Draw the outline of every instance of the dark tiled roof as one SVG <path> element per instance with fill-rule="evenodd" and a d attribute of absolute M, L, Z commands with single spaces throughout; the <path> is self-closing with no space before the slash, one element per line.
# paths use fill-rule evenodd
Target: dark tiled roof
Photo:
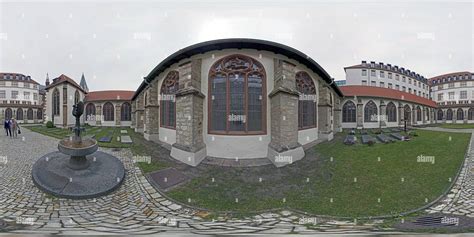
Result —
<path fill-rule="evenodd" d="M 60 75 L 60 76 L 54 79 L 53 79 L 52 83 L 44 88 L 47 90 L 52 87 L 53 87 L 62 83 L 68 83 L 80 90 L 84 93 L 88 93 L 87 92 L 83 90 L 83 88 L 78 85 L 74 80 L 67 76 L 63 74 Z"/>
<path fill-rule="evenodd" d="M 30 76 L 26 76 L 23 74 L 18 73 L 14 73 L 0 72 L 0 80 L 8 81 L 12 81 L 27 82 L 37 84 L 39 85 L 39 83 L 32 79 L 31 78 Z M 13 79 L 3 79 L 4 77 L 5 74 L 8 77 L 6 78 L 10 78 L 9 76 L 11 75 Z M 20 79 L 16 79 L 16 76 L 19 76 Z M 25 79 L 22 79 L 23 78 Z"/>
<path fill-rule="evenodd" d="M 409 93 L 392 89 L 386 88 L 367 86 L 360 86 L 350 85 L 348 86 L 343 86 L 339 87 L 345 96 L 375 97 L 392 99 L 415 103 L 432 107 L 438 107 L 435 101 Z"/>

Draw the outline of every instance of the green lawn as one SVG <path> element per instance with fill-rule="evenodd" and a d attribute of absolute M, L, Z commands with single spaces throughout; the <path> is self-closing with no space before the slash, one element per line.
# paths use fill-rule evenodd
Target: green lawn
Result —
<path fill-rule="evenodd" d="M 85 126 L 85 132 L 81 135 L 86 136 L 94 136 L 95 134 L 95 139 L 99 139 L 105 136 L 112 136 L 112 139 L 110 143 L 98 142 L 99 147 L 120 148 L 129 148 L 132 146 L 129 144 L 123 144 L 116 138 L 121 136 L 120 130 L 127 130 L 128 134 L 124 134 L 132 136 L 134 132 L 133 129 L 125 127 L 101 127 Z M 35 126 L 31 126 L 25 127 L 35 132 L 60 139 L 66 138 L 74 134 L 70 129 L 56 128 L 58 127 L 52 128 L 48 128 L 43 125 L 39 125 Z"/>
<path fill-rule="evenodd" d="M 457 129 L 474 129 L 474 124 L 452 124 L 444 123 L 446 124 L 442 124 L 438 127 L 446 128 Z"/>
<path fill-rule="evenodd" d="M 217 211 L 235 211 L 244 213 L 280 207 L 289 207 L 315 214 L 353 217 L 395 214 L 423 206 L 426 198 L 429 202 L 439 197 L 450 184 L 449 177 L 454 181 L 455 175 L 463 160 L 471 134 L 448 133 L 417 130 L 418 136 L 410 141 L 385 144 L 378 143 L 371 147 L 360 144 L 348 146 L 342 144 L 344 134 L 338 134 L 333 141 L 319 144 L 309 151 L 304 159 L 282 168 L 270 166 L 244 168 L 208 166 L 205 171 L 186 184 L 168 192 L 168 196 L 184 203 Z M 417 162 L 417 156 L 435 156 L 435 164 Z"/>

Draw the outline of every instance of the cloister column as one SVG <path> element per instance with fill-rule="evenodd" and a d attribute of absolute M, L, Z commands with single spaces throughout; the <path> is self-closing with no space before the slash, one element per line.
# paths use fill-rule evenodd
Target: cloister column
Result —
<path fill-rule="evenodd" d="M 95 117 L 96 125 L 100 126 L 102 123 L 102 118 L 103 120 L 102 113 L 102 104 L 98 103 L 96 105 L 96 115 Z"/>
<path fill-rule="evenodd" d="M 452 123 L 457 123 L 457 109 L 452 109 L 452 115 L 453 113 L 452 118 Z"/>
<path fill-rule="evenodd" d="M 357 125 L 357 129 L 359 129 L 363 128 L 363 104 L 361 100 L 359 100 L 356 98 L 357 103 L 356 118 Z"/>
<path fill-rule="evenodd" d="M 121 122 L 121 103 L 116 103 L 115 106 L 115 124 L 116 126 L 120 126 Z"/>
<path fill-rule="evenodd" d="M 331 91 L 329 87 L 324 85 L 324 83 L 320 83 L 318 89 L 319 93 L 318 106 L 318 130 L 319 136 L 317 137 L 321 139 L 332 140 L 333 138 L 333 133 L 331 121 L 331 114 L 333 106 L 331 102 Z"/>
<path fill-rule="evenodd" d="M 34 109 L 33 112 L 33 123 L 36 123 L 34 124 L 38 123 L 37 113 L 38 109 Z"/>
<path fill-rule="evenodd" d="M 274 88 L 269 95 L 271 108 L 270 109 L 271 122 L 270 126 L 271 136 L 271 141 L 268 147 L 267 157 L 275 166 L 279 167 L 287 165 L 303 158 L 305 154 L 303 149 L 300 143 L 298 143 L 298 105 L 299 93 L 296 89 L 296 82 L 295 78 L 296 72 L 295 67 L 292 63 L 279 59 L 274 58 Z M 321 119 L 321 115 L 318 113 L 318 119 Z M 281 157 L 287 157 L 290 159 L 281 159 Z"/>
<path fill-rule="evenodd" d="M 190 62 L 182 65 L 178 68 L 179 76 L 179 88 L 176 94 L 176 143 L 172 144 L 171 155 L 172 157 L 189 165 L 196 166 L 207 156 L 206 146 L 203 139 L 203 112 L 204 96 L 200 90 L 201 86 L 201 69 L 202 59 L 195 59 Z"/>
<path fill-rule="evenodd" d="M 143 90 L 139 96 L 138 96 L 136 108 L 136 123 L 135 132 L 143 133 L 144 129 L 144 92 Z"/>
<path fill-rule="evenodd" d="M 379 123 L 381 128 L 385 128 L 386 126 L 386 120 L 387 122 L 386 113 L 386 105 L 384 101 L 382 99 L 380 102 L 380 109 L 378 119 L 379 119 Z"/>
<path fill-rule="evenodd" d="M 131 102 L 131 128 L 133 128 L 133 130 L 136 126 L 136 100 Z"/>
<path fill-rule="evenodd" d="M 437 123 L 437 117 L 434 116 L 437 116 L 437 113 L 435 113 L 435 110 L 431 108 L 429 108 L 430 118 L 430 123 Z"/>
<path fill-rule="evenodd" d="M 398 109 L 398 122 L 399 126 L 404 126 L 404 121 L 405 115 L 404 106 L 403 108 L 402 103 L 399 102 Z"/>
<path fill-rule="evenodd" d="M 445 123 L 446 123 L 447 119 L 447 110 L 442 110 L 443 112 L 443 117 L 442 122 Z"/>
<path fill-rule="evenodd" d="M 342 130 L 342 124 L 341 126 L 342 120 L 342 115 L 341 102 L 341 98 L 337 95 L 336 94 L 334 99 L 335 105 L 333 110 L 334 112 L 334 130 L 337 132 L 341 132 Z"/>
<path fill-rule="evenodd" d="M 416 125 L 417 123 L 418 118 L 417 117 L 417 107 L 414 105 L 412 105 L 412 125 Z"/>
<path fill-rule="evenodd" d="M 145 106 L 145 115 L 146 131 L 144 131 L 144 138 L 151 141 L 158 142 L 159 140 L 159 110 L 158 87 L 158 79 L 156 78 L 153 82 L 151 86 L 148 90 L 148 101 Z"/>
<path fill-rule="evenodd" d="M 467 109 L 463 109 L 463 123 L 467 124 L 468 122 L 468 110 Z"/>
<path fill-rule="evenodd" d="M 423 107 L 422 110 L 422 123 L 425 124 L 426 124 L 426 117 L 428 113 L 428 108 Z"/>

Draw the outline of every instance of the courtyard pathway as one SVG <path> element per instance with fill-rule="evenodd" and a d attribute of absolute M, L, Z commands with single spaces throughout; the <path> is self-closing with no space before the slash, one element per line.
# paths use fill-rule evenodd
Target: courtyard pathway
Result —
<path fill-rule="evenodd" d="M 468 154 L 461 171 L 458 179 L 455 184 L 446 197 L 437 204 L 428 209 L 427 212 L 432 213 L 440 213 L 448 214 L 461 215 L 470 217 L 474 217 L 474 130 L 470 129 L 442 129 L 442 131 L 453 130 L 461 130 L 464 132 L 471 132 L 471 138 L 468 150 Z"/>
<path fill-rule="evenodd" d="M 0 138 L 0 219 L 8 222 L 22 224 L 12 233 L 59 234 L 101 234 L 105 233 L 128 234 L 184 233 L 205 234 L 232 234 L 259 233 L 263 234 L 290 233 L 312 234 L 319 233 L 329 234 L 346 233 L 362 233 L 383 231 L 375 227 L 381 220 L 373 220 L 357 226 L 353 221 L 337 221 L 304 216 L 288 211 L 283 211 L 276 213 L 262 213 L 251 218 L 231 219 L 204 220 L 199 216 L 197 211 L 179 205 L 161 196 L 148 182 L 140 170 L 132 161 L 132 152 L 128 149 L 99 149 L 116 156 L 124 163 L 126 170 L 126 178 L 122 186 L 116 191 L 106 196 L 94 199 L 84 200 L 72 200 L 55 198 L 42 192 L 36 188 L 31 179 L 31 168 L 35 161 L 41 156 L 57 149 L 57 139 L 49 137 L 24 129 L 21 137 L 12 140 L 1 133 Z M 472 157 L 470 163 L 466 162 L 464 175 L 458 180 L 466 180 L 452 190 L 460 194 L 455 194 L 442 210 L 457 210 L 462 214 L 464 209 L 470 212 L 465 215 L 472 215 Z M 303 224 L 316 222 L 320 224 L 313 229 L 308 228 Z M 384 229 L 385 233 L 391 229 Z M 471 146 L 473 141 L 471 137 Z"/>

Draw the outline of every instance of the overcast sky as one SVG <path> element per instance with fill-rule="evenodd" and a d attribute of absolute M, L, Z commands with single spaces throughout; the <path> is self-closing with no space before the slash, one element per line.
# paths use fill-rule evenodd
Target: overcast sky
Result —
<path fill-rule="evenodd" d="M 24 73 L 43 84 L 47 73 L 52 78 L 64 73 L 79 82 L 82 71 L 91 90 L 116 89 L 135 90 L 146 75 L 162 60 L 179 49 L 203 41 L 222 38 L 241 37 L 263 39 L 285 44 L 295 48 L 310 56 L 337 80 L 345 78 L 343 67 L 360 63 L 361 60 L 380 61 L 404 67 L 428 77 L 455 71 L 474 71 L 474 55 L 473 3 L 469 1 L 461 2 L 385 2 L 381 3 L 354 1 L 318 2 L 302 1 L 296 2 L 251 0 L 235 3 L 231 1 L 189 1 L 177 3 L 173 1 L 105 2 L 90 1 L 81 3 L 60 1 L 44 2 L 0 2 L 0 71 Z"/>

